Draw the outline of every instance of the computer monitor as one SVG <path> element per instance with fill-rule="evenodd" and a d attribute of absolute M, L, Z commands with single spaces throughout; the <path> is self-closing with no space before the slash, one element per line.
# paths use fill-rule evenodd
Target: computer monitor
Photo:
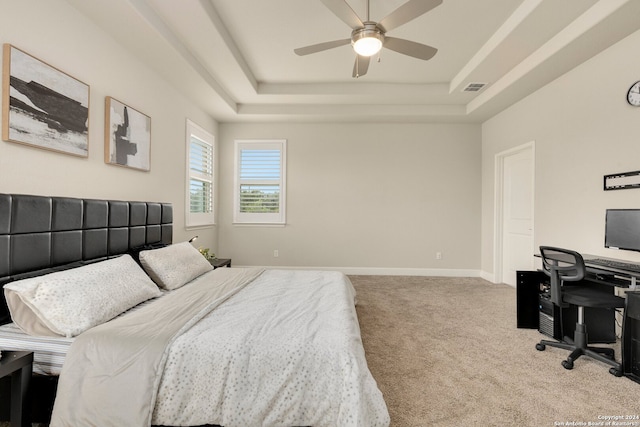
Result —
<path fill-rule="evenodd" d="M 640 251 L 640 209 L 607 209 L 606 213 L 605 228 L 605 248 L 629 250 L 634 251 Z"/>

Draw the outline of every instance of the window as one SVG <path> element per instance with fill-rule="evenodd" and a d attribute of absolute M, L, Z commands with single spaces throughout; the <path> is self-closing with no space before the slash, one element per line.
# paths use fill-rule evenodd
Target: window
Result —
<path fill-rule="evenodd" d="M 187 144 L 187 175 L 186 227 L 213 225 L 215 223 L 214 210 L 214 136 L 187 119 L 186 134 Z"/>
<path fill-rule="evenodd" d="M 234 196 L 234 222 L 239 223 L 268 224 L 285 224 L 286 174 L 286 140 L 268 140 L 260 141 L 236 140 L 235 145 L 235 154 L 236 166 Z"/>

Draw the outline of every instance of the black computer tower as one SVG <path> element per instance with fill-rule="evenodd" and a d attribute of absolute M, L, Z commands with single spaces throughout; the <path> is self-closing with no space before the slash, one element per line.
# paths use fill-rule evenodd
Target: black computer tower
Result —
<path fill-rule="evenodd" d="M 542 333 L 557 340 L 562 340 L 566 337 L 573 338 L 578 315 L 576 306 L 571 305 L 562 309 L 551 302 L 549 292 L 541 292 L 539 295 L 539 321 L 538 330 Z M 604 343 L 613 343 L 616 341 L 615 328 L 614 311 L 596 308 L 586 307 L 584 310 L 585 322 L 587 326 L 588 340 L 589 344 Z"/>
<path fill-rule="evenodd" d="M 545 274 L 538 271 L 517 271 L 517 302 L 517 327 L 528 329 L 539 329 L 539 308 L 538 300 L 540 291 L 546 280 L 548 283 L 548 278 Z"/>
<path fill-rule="evenodd" d="M 626 304 L 623 322 L 622 357 L 623 371 L 624 375 L 635 381 L 640 383 L 640 292 L 627 292 L 626 297 Z"/>
<path fill-rule="evenodd" d="M 539 320 L 538 331 L 552 338 L 560 339 L 562 333 L 560 325 L 560 313 L 556 306 L 551 302 L 549 292 L 543 292 L 538 295 L 539 303 L 539 308 L 538 312 Z"/>

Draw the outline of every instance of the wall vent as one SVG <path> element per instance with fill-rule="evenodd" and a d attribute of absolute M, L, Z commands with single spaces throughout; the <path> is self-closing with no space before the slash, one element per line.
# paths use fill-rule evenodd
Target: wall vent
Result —
<path fill-rule="evenodd" d="M 483 89 L 487 84 L 488 83 L 482 83 L 477 82 L 473 83 L 470 83 L 462 89 L 462 91 L 469 92 L 477 92 Z"/>

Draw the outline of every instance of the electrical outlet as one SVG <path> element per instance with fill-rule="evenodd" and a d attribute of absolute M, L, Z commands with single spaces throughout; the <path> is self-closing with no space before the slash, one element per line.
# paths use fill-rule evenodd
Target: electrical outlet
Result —
<path fill-rule="evenodd" d="M 435 258 L 438 260 L 441 260 L 442 258 L 442 253 L 440 252 L 436 252 Z"/>
<path fill-rule="evenodd" d="M 275 249 L 273 252 L 273 256 L 275 257 L 279 257 L 279 253 L 278 249 Z"/>

